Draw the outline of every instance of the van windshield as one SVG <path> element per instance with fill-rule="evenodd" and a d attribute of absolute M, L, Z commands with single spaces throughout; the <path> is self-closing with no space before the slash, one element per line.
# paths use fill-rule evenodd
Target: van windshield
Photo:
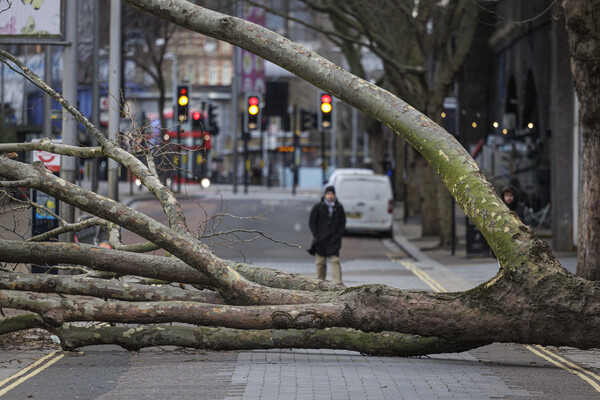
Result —
<path fill-rule="evenodd" d="M 357 178 L 355 179 L 348 179 L 341 182 L 338 192 L 338 197 L 341 199 L 353 199 L 358 198 L 368 200 L 377 200 L 389 197 L 389 187 L 388 183 L 382 180 L 365 179 Z"/>

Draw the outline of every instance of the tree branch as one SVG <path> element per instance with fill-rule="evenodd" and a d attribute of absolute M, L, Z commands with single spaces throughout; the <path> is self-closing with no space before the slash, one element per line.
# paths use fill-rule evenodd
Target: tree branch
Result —
<path fill-rule="evenodd" d="M 213 292 L 204 292 L 193 290 L 184 290 L 170 286 L 156 287 L 130 282 L 124 282 L 83 277 L 77 277 L 37 274 L 21 274 L 5 272 L 0 272 L 0 289 L 5 289 L 43 293 L 58 293 L 68 295 L 77 295 L 134 302 L 157 301 L 184 301 L 223 304 L 222 298 Z"/>
<path fill-rule="evenodd" d="M 22 292 L 11 290 L 0 290 L 0 308 L 14 308 L 34 312 L 41 315 L 46 322 L 53 326 L 59 326 L 66 322 L 83 321 L 99 321 L 119 323 L 157 323 L 178 322 L 198 325 L 221 326 L 241 329 L 296 328 L 302 329 L 317 327 L 347 326 L 349 321 L 343 321 L 347 313 L 342 304 L 321 303 L 317 304 L 256 306 L 235 306 L 175 301 L 151 302 L 125 302 L 121 301 L 81 300 L 44 296 L 30 292 Z"/>
<path fill-rule="evenodd" d="M 60 94 L 55 91 L 17 58 L 7 52 L 0 50 L 0 59 L 8 65 L 12 70 L 13 67 L 6 61 L 8 60 L 16 65 L 31 82 L 47 93 L 59 103 L 68 112 L 79 122 L 83 124 L 89 132 L 93 134 L 100 144 L 104 154 L 125 166 L 139 179 L 160 202 L 168 218 L 171 227 L 181 233 L 185 233 L 189 234 L 185 221 L 185 217 L 182 210 L 173 193 L 161 183 L 158 177 L 150 172 L 146 166 L 134 156 L 126 151 L 117 146 L 106 138 L 81 112 L 68 103 Z"/>
<path fill-rule="evenodd" d="M 108 222 L 99 218 L 93 217 L 77 223 L 66 223 L 60 227 L 48 231 L 42 234 L 27 239 L 27 241 L 44 241 L 63 233 L 68 232 L 77 232 L 84 229 L 95 226 L 106 226 Z"/>
<path fill-rule="evenodd" d="M 124 252 L 83 244 L 55 242 L 47 242 L 41 243 L 0 240 L 0 261 L 30 263 L 45 261 L 51 264 L 68 264 L 83 265 L 101 271 L 106 271 L 122 275 L 130 275 L 147 277 L 164 281 L 191 284 L 202 287 L 212 287 L 206 276 L 177 258 Z M 258 284 L 279 289 L 290 289 L 306 291 L 325 291 L 340 290 L 330 282 L 306 276 L 248 264 L 229 262 L 228 265 L 247 279 Z"/>
<path fill-rule="evenodd" d="M 104 155 L 101 147 L 83 147 L 66 145 L 62 144 L 54 143 L 48 138 L 42 138 L 39 142 L 16 143 L 0 143 L 0 153 L 13 151 L 15 152 L 28 151 L 32 151 L 36 150 L 41 151 L 45 151 L 56 154 L 85 158 L 90 158 L 103 157 Z"/>
<path fill-rule="evenodd" d="M 148 327 L 132 326 L 106 327 L 99 326 L 83 327 L 67 324 L 57 328 L 48 326 L 38 314 L 25 314 L 0 321 L 0 335 L 21 330 L 36 328 L 44 329 L 58 336 L 63 349 L 69 351 L 90 345 L 115 344 L 131 351 L 138 351 L 143 348 L 169 345 L 218 351 L 285 348 L 294 348 L 315 349 L 324 348 L 349 350 L 375 356 L 415 356 L 445 352 L 461 352 L 487 344 L 486 342 L 466 343 L 451 342 L 440 339 L 400 334 L 393 332 L 367 333 L 352 329 L 336 328 L 298 330 L 294 329 L 282 330 L 273 329 L 261 330 L 241 330 L 229 328 L 178 326 L 165 325 Z"/>

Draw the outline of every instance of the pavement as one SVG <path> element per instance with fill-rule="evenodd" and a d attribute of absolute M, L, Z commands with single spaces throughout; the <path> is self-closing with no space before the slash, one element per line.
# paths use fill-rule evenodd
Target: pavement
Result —
<path fill-rule="evenodd" d="M 215 371 L 214 364 L 197 367 L 217 377 L 210 382 L 214 397 L 232 400 L 247 399 L 476 399 L 521 398 L 540 395 L 528 391 L 525 386 L 508 382 L 469 352 L 454 354 L 442 354 L 421 358 L 368 357 L 355 352 L 338 350 L 288 350 L 261 350 L 219 353 L 211 353 L 216 360 L 221 360 L 221 368 Z M 396 287 L 443 291 L 465 290 L 491 278 L 498 269 L 496 260 L 488 254 L 474 255 L 466 253 L 466 224 L 457 222 L 455 248 L 439 247 L 437 237 L 421 237 L 420 220 L 412 217 L 404 222 L 402 204 L 395 208 L 394 241 L 408 257 L 391 258 L 381 263 L 390 263 L 397 273 L 385 275 L 382 282 Z M 160 397 L 161 386 L 152 379 L 139 380 L 156 373 L 157 378 L 178 365 L 167 358 L 152 359 L 153 350 L 145 350 L 128 358 L 129 367 L 117 383 L 117 388 L 127 387 L 128 398 L 137 398 L 131 385 L 139 385 L 143 393 L 152 393 L 153 398 Z M 185 193 L 193 197 L 210 195 L 262 197 L 268 194 L 270 198 L 289 198 L 292 189 L 255 187 L 250 185 L 246 194 L 243 186 L 238 186 L 238 193 L 234 194 L 231 185 L 221 185 L 218 190 L 214 187 L 202 189 L 197 186 L 187 187 Z M 600 369 L 600 352 L 583 352 L 573 351 L 569 359 L 589 368 Z M 148 193 L 123 182 L 120 186 L 120 194 L 124 204 L 134 204 L 136 199 L 148 198 Z M 365 279 L 367 275 L 357 273 L 359 268 L 366 268 L 364 263 L 342 263 L 345 276 L 347 271 L 350 281 Z M 576 259 L 575 253 L 559 254 L 559 259 L 572 269 Z M 318 197 L 319 189 L 298 189 L 295 196 Z M 148 365 L 149 359 L 157 363 L 152 370 L 144 369 L 144 375 L 136 375 L 136 366 Z M 311 270 L 315 267 L 305 265 L 289 266 L 291 272 Z M 189 397 L 182 393 L 176 398 L 205 398 L 191 390 Z M 0 382 L 15 368 L 0 369 Z M 109 392 L 98 398 L 116 398 L 120 392 Z M 464 221 L 464 214 L 457 208 L 457 221 Z M 403 287 L 418 280 L 422 287 Z M 436 277 L 429 283 L 426 277 Z M 25 366 L 29 362 L 23 362 L 19 367 Z M 100 194 L 106 189 L 100 186 Z"/>

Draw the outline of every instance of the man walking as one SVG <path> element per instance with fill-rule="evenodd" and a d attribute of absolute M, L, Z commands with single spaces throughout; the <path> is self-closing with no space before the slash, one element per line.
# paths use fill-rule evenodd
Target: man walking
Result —
<path fill-rule="evenodd" d="M 309 219 L 309 227 L 313 235 L 312 245 L 308 251 L 311 255 L 316 255 L 316 270 L 318 279 L 325 280 L 327 258 L 330 259 L 332 278 L 332 283 L 343 286 L 341 268 L 339 261 L 339 254 L 346 222 L 345 211 L 340 203 L 336 198 L 334 186 L 327 186 L 320 202 L 314 205 L 311 211 Z"/>

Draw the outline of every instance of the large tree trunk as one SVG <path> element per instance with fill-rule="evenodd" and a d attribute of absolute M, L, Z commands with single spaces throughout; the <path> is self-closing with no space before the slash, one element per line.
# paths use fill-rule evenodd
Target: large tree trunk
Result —
<path fill-rule="evenodd" d="M 437 197 L 437 193 L 435 173 L 431 165 L 428 164 L 421 158 L 420 163 L 422 170 L 420 171 L 421 181 L 416 183 L 420 186 L 421 199 L 421 226 L 422 230 L 421 232 L 423 236 L 439 236 L 440 232 L 440 221 Z"/>
<path fill-rule="evenodd" d="M 392 354 L 411 355 L 443 351 L 460 351 L 493 342 L 509 342 L 572 346 L 584 349 L 600 346 L 600 282 L 589 281 L 569 273 L 556 260 L 545 243 L 504 205 L 473 159 L 455 139 L 421 113 L 388 92 L 354 76 L 313 53 L 261 27 L 178 0 L 128 0 L 132 4 L 185 27 L 244 48 L 283 67 L 382 122 L 414 147 L 433 167 L 465 213 L 474 221 L 499 259 L 500 271 L 489 281 L 466 292 L 444 293 L 405 291 L 377 284 L 341 289 L 303 277 L 233 264 L 216 256 L 189 230 L 177 199 L 140 160 L 109 141 L 75 109 L 10 54 L 0 51 L 0 56 L 8 59 L 53 97 L 100 141 L 100 149 L 86 149 L 44 142 L 0 146 L 0 152 L 47 150 L 60 154 L 94 158 L 106 154 L 131 170 L 158 200 L 168 218 L 168 227 L 122 204 L 83 189 L 54 176 L 39 163 L 29 165 L 13 160 L 14 154 L 0 155 L 0 187 L 32 187 L 104 220 L 117 250 L 65 243 L 35 243 L 0 240 L 0 261 L 77 263 L 119 274 L 131 271 L 137 276 L 172 280 L 184 284 L 194 281 L 203 291 L 190 291 L 131 286 L 126 282 L 86 281 L 94 276 L 33 278 L 7 273 L 1 276 L 0 308 L 14 308 L 38 314 L 10 320 L 0 326 L 0 333 L 38 326 L 62 336 L 65 349 L 93 343 L 116 343 L 128 348 L 139 348 L 145 332 L 154 344 L 179 344 L 193 347 L 201 345 L 211 334 L 223 336 L 223 348 L 320 347 L 363 349 L 377 355 L 390 336 L 396 339 Z M 180 261 L 161 264 L 160 259 L 127 252 L 131 248 L 118 243 L 118 228 L 128 229 Z M 126 328 L 74 330 L 70 322 L 99 321 L 128 324 Z M 172 322 L 204 327 L 168 326 Z M 138 324 L 162 324 L 151 329 Z M 59 228 L 77 230 L 74 224 Z M 416 335 L 403 342 L 403 335 Z M 78 261 L 75 255 L 88 253 Z"/>
<path fill-rule="evenodd" d="M 447 246 L 451 244 L 452 238 L 452 218 L 454 214 L 452 212 L 453 202 L 450 194 L 437 174 L 435 177 L 435 181 L 437 193 L 437 204 L 439 219 L 439 230 L 440 246 Z"/>
<path fill-rule="evenodd" d="M 598 27 L 598 19 L 600 15 L 600 0 L 565 0 L 563 4 L 569 38 L 572 61 L 571 66 L 574 78 L 579 104 L 579 119 L 582 130 L 583 142 L 583 156 L 581 174 L 582 181 L 579 210 L 578 233 L 578 263 L 577 274 L 587 279 L 594 280 L 600 280 L 600 178 L 600 110 L 600 104 L 598 100 L 600 96 L 600 31 Z"/>
<path fill-rule="evenodd" d="M 416 150 L 409 146 L 407 150 L 407 167 L 406 174 L 407 172 L 406 184 L 407 190 L 405 207 L 407 207 L 407 216 L 415 216 L 420 215 L 423 198 L 421 183 L 423 180 L 423 174 L 425 162 L 420 154 Z"/>

